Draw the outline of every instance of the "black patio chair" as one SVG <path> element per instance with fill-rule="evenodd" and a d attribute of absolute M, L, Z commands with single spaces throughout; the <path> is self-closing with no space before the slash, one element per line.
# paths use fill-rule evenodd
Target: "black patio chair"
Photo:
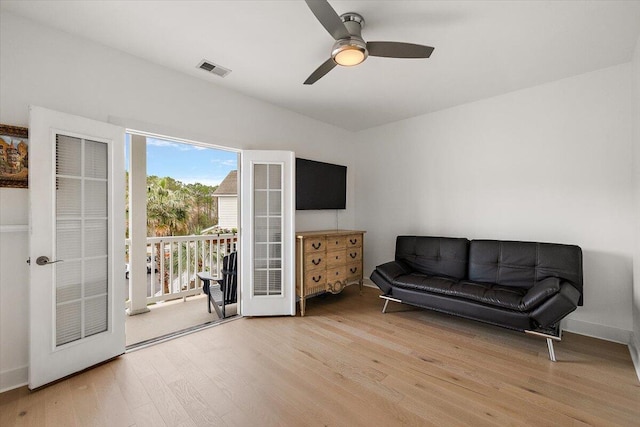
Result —
<path fill-rule="evenodd" d="M 222 279 L 217 280 L 222 293 L 222 318 L 226 318 L 225 306 L 228 304 L 232 304 L 237 302 L 237 252 L 233 252 L 223 258 Z"/>
<path fill-rule="evenodd" d="M 206 273 L 198 273 L 198 277 L 203 281 L 203 292 L 208 296 L 207 301 L 209 314 L 211 311 L 212 302 L 216 312 L 221 319 L 226 318 L 226 305 L 236 303 L 237 301 L 237 252 L 233 252 L 223 258 L 222 275 L 222 279 L 214 279 Z M 219 284 L 219 292 L 216 286 L 210 286 L 213 279 Z"/>

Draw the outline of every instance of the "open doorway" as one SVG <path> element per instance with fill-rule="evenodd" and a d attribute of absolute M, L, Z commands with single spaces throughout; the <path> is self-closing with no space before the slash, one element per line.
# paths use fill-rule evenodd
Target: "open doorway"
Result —
<path fill-rule="evenodd" d="M 127 230 L 126 271 L 125 276 L 127 301 L 126 340 L 127 347 L 145 344 L 170 335 L 218 322 L 237 314 L 237 292 L 229 292 L 233 272 L 229 261 L 235 259 L 238 243 L 238 203 L 239 189 L 237 176 L 239 152 L 218 147 L 212 147 L 184 140 L 130 132 L 127 136 L 125 147 L 126 166 Z M 222 311 L 217 306 L 224 304 Z"/>

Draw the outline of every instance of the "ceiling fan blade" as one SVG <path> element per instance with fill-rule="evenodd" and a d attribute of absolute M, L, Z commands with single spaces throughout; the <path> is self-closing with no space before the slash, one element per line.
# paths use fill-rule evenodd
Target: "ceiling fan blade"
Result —
<path fill-rule="evenodd" d="M 314 83 L 321 78 L 330 71 L 337 65 L 335 61 L 331 57 L 321 65 L 305 80 L 304 85 L 310 85 Z"/>
<path fill-rule="evenodd" d="M 338 40 L 350 37 L 350 34 L 339 16 L 327 1 L 328 0 L 305 0 L 308 6 L 319 21 L 332 36 L 334 39 Z"/>
<path fill-rule="evenodd" d="M 397 58 L 429 58 L 434 49 L 433 47 L 423 45 L 398 42 L 387 42 L 375 41 L 373 42 L 367 42 L 367 49 L 370 57 L 371 56 Z"/>

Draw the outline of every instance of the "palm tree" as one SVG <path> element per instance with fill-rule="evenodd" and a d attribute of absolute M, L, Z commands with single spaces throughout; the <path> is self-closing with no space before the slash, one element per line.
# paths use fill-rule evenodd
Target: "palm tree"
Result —
<path fill-rule="evenodd" d="M 170 236 L 187 230 L 187 210 L 188 202 L 183 194 L 170 188 L 172 179 L 167 177 L 159 179 L 158 177 L 150 176 L 147 180 L 148 182 L 147 195 L 147 231 L 148 235 L 157 236 Z M 160 269 L 160 259 L 165 256 L 161 251 L 161 246 L 158 242 L 155 253 L 158 255 L 155 260 L 157 264 L 156 269 Z M 168 271 L 165 270 L 163 281 L 164 292 L 169 293 L 169 284 L 170 280 Z"/>
<path fill-rule="evenodd" d="M 155 236 L 163 236 L 174 235 L 187 231 L 188 212 L 189 200 L 185 193 L 181 191 L 171 189 L 169 182 L 170 178 L 165 177 L 160 179 L 154 176 L 148 177 L 147 202 L 147 218 L 148 234 Z"/>

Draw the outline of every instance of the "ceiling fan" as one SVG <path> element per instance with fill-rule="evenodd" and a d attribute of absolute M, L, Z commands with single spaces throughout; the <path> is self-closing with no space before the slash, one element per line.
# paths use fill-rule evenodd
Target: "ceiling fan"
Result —
<path fill-rule="evenodd" d="M 318 67 L 305 81 L 304 85 L 311 85 L 321 78 L 337 65 L 346 66 L 354 66 L 360 64 L 369 56 L 397 58 L 429 58 L 435 48 L 423 45 L 397 42 L 381 41 L 365 42 L 360 34 L 365 23 L 362 16 L 354 12 L 349 12 L 339 16 L 326 0 L 305 0 L 308 6 L 319 21 L 336 41 L 333 46 L 330 58 Z"/>

